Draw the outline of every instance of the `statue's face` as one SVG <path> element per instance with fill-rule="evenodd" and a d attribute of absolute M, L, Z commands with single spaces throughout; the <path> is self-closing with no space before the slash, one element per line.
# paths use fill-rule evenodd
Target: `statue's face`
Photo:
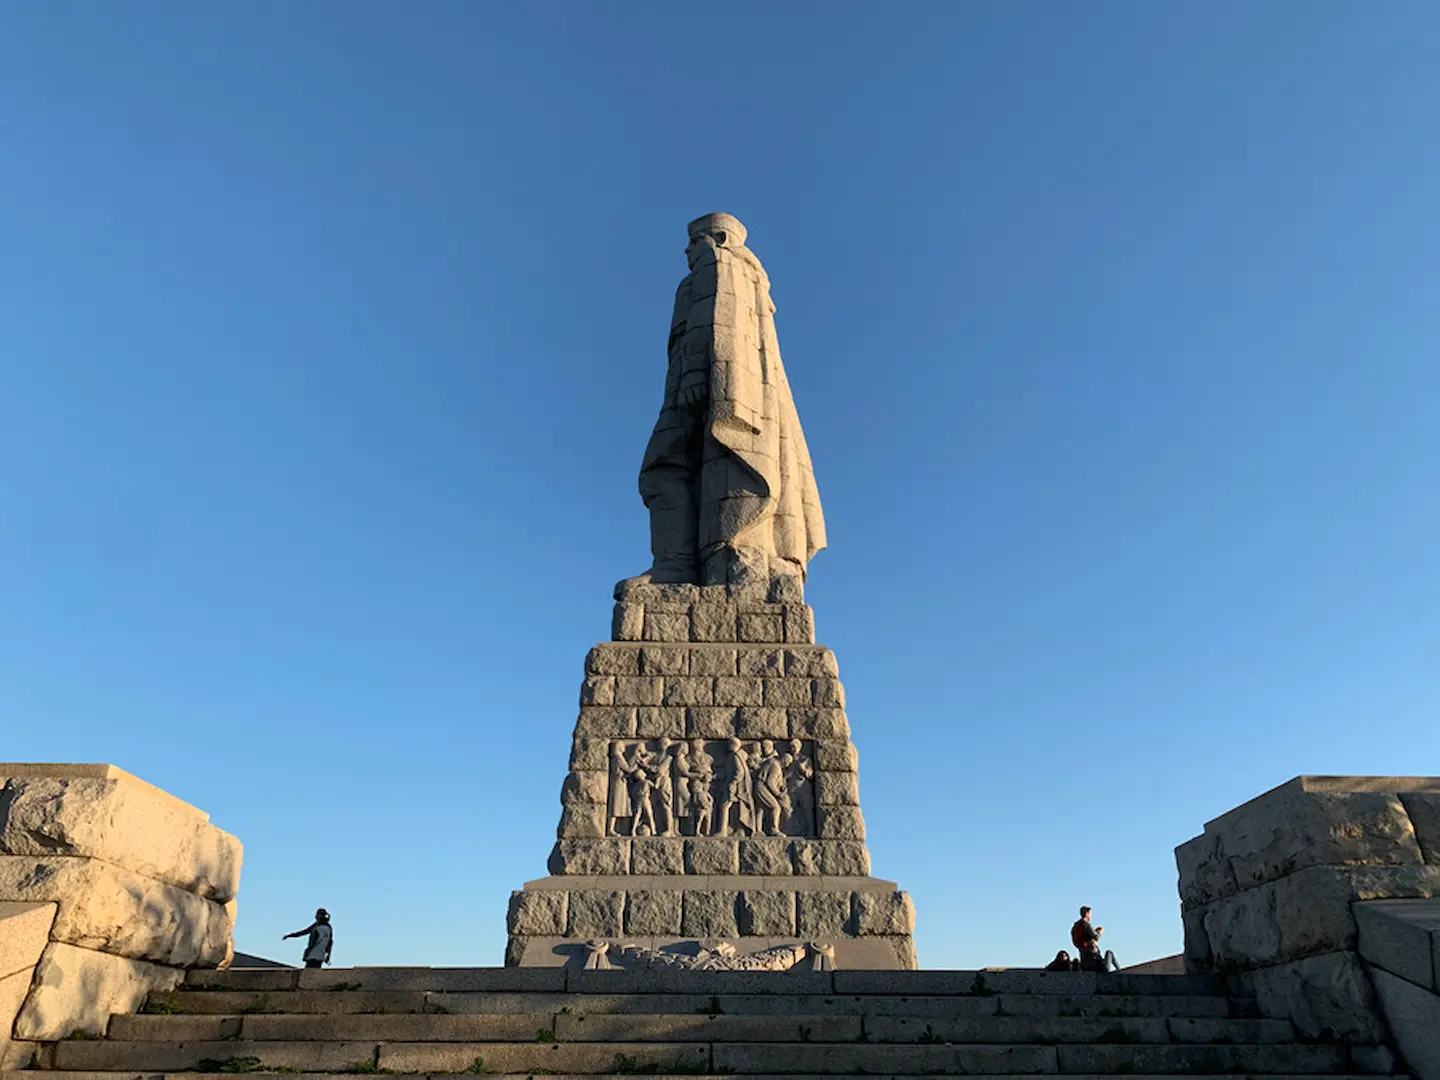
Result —
<path fill-rule="evenodd" d="M 691 271 L 695 271 L 707 255 L 724 246 L 728 239 L 727 233 L 723 230 L 715 229 L 709 230 L 691 238 L 686 250 L 687 263 Z"/>
<path fill-rule="evenodd" d="M 767 756 L 773 753 L 774 749 L 773 741 L 765 740 L 761 744 L 761 751 Z"/>

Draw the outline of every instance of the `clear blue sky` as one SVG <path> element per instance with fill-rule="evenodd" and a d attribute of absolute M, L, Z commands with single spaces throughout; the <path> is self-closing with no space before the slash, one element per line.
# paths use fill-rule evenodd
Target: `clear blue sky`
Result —
<path fill-rule="evenodd" d="M 647 567 L 646 521 L 634 479 L 660 394 L 672 289 L 683 272 L 684 222 L 714 208 L 739 214 L 773 279 L 780 339 L 816 465 L 833 547 L 813 563 L 809 597 L 846 682 L 875 871 L 913 892 L 922 965 L 1040 964 L 1055 953 L 1080 902 L 1091 904 L 1123 962 L 1170 954 L 1181 944 L 1172 849 L 1221 811 L 1300 772 L 1440 774 L 1440 303 L 1440 9 L 1431 3 L 732 3 L 272 3 L 11 4 L 0 33 L 0 759 L 111 761 L 199 805 L 247 844 L 238 946 L 295 960 L 279 939 L 324 904 L 336 914 L 338 963 L 499 964 L 508 891 L 546 872 L 585 651 L 608 634 L 612 583 Z"/>

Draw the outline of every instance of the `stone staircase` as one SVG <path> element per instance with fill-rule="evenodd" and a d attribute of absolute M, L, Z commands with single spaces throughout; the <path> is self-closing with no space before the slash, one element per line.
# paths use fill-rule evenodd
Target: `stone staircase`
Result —
<path fill-rule="evenodd" d="M 38 1070 L 64 1074 L 63 1080 L 155 1080 L 174 1073 L 503 1075 L 518 1076 L 678 1075 L 1083 1076 L 1263 1075 L 1270 1077 L 1363 1075 L 1358 1055 L 1341 1045 L 1300 1042 L 1289 1022 L 1258 1018 L 1253 1001 L 1226 996 L 1217 980 L 1207 976 L 1050 973 L 1035 971 L 855 971 L 762 973 L 650 970 L 361 968 L 300 971 L 288 969 L 192 971 L 181 990 L 151 998 L 142 1014 L 114 1016 L 105 1039 L 70 1039 L 48 1046 L 37 1069 L 0 1074 L 0 1080 L 34 1080 Z"/>

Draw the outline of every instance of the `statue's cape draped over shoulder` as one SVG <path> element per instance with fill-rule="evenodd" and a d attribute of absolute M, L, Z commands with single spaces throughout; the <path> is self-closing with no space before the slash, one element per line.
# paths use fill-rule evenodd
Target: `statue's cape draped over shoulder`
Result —
<path fill-rule="evenodd" d="M 686 349 L 711 353 L 709 417 L 710 435 L 759 479 L 760 500 L 746 500 L 731 523 L 734 544 L 761 547 L 803 566 L 826 545 L 825 526 L 811 459 L 779 350 L 768 277 L 758 259 L 743 245 L 723 246 L 698 266 L 690 279 L 691 303 L 686 328 Z"/>

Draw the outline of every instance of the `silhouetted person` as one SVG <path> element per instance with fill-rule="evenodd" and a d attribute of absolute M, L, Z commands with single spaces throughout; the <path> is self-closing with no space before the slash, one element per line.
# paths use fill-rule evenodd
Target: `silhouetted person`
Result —
<path fill-rule="evenodd" d="M 328 912 L 320 907 L 315 914 L 315 922 L 305 929 L 285 935 L 282 941 L 308 935 L 308 940 L 303 959 L 306 968 L 319 968 L 330 961 L 333 942 L 333 933 Z"/>
<path fill-rule="evenodd" d="M 1075 962 L 1072 961 L 1067 951 L 1063 949 L 1058 951 L 1055 958 L 1043 969 L 1048 972 L 1056 972 L 1061 971 L 1068 972 L 1075 969 Z"/>
<path fill-rule="evenodd" d="M 1102 954 L 1098 944 L 1104 928 L 1091 926 L 1091 907 L 1083 906 L 1079 909 L 1080 917 L 1071 928 L 1072 944 L 1080 951 L 1080 970 L 1101 972 L 1118 971 L 1120 967 L 1113 951 L 1107 951 Z"/>

